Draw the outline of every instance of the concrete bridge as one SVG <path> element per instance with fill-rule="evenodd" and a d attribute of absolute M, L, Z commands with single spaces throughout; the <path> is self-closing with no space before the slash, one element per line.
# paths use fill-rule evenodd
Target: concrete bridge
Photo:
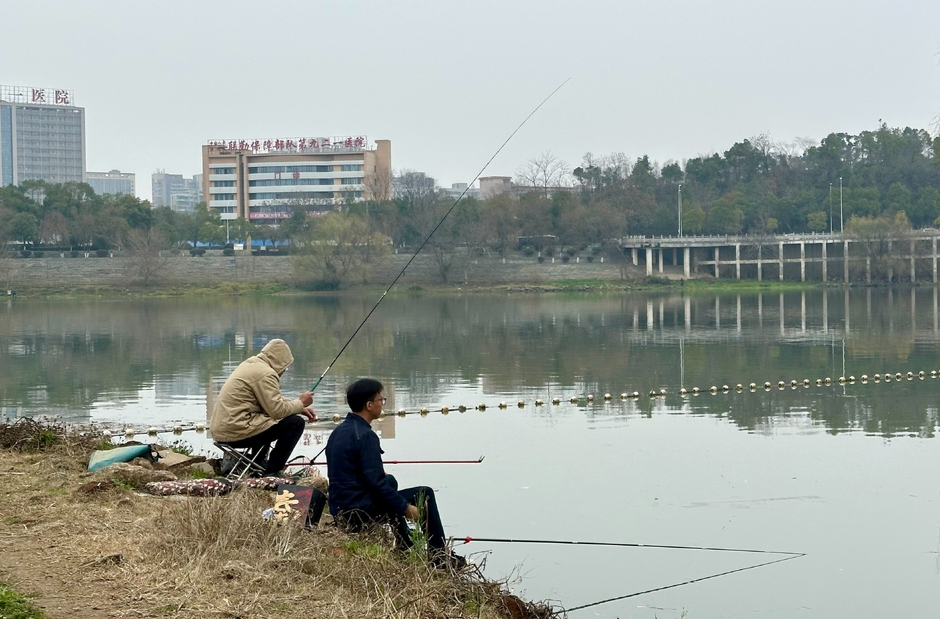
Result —
<path fill-rule="evenodd" d="M 808 233 L 804 234 L 769 235 L 654 237 L 632 236 L 621 238 L 621 245 L 635 266 L 645 265 L 647 277 L 681 269 L 687 279 L 693 273 L 706 273 L 718 278 L 803 281 L 812 280 L 827 282 L 833 279 L 850 283 L 850 273 L 855 275 L 856 281 L 872 282 L 871 256 L 866 254 L 865 242 L 839 233 Z M 940 229 L 915 230 L 901 238 L 887 241 L 894 255 L 904 261 L 905 268 L 897 274 L 908 278 L 913 283 L 923 280 L 938 284 L 938 244 Z M 893 279 L 895 273 L 891 270 L 887 275 Z"/>

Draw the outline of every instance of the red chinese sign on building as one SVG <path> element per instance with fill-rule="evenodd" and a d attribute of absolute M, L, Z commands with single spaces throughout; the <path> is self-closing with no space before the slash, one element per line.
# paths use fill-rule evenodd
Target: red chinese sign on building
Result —
<path fill-rule="evenodd" d="M 323 137 L 285 138 L 256 140 L 215 140 L 207 142 L 209 146 L 215 146 L 231 150 L 249 151 L 257 153 L 274 152 L 319 152 L 331 150 L 349 151 L 366 150 L 368 143 L 367 136 L 345 136 L 343 137 Z"/>

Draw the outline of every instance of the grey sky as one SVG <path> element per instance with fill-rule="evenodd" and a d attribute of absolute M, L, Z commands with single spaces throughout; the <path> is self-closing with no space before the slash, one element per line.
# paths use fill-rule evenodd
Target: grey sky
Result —
<path fill-rule="evenodd" d="M 459 2 L 271 2 L 232 0 L 218 2 L 1 1 L 0 84 L 67 88 L 86 111 L 87 166 L 94 171 L 120 170 L 137 174 L 138 196 L 150 198 L 150 174 L 159 168 L 189 176 L 200 171 L 200 148 L 207 140 L 349 135 L 391 139 L 393 168 L 423 170 L 445 185 L 469 181 L 515 127 L 544 97 L 568 77 L 572 79 L 520 132 L 486 170 L 486 175 L 511 175 L 527 160 L 548 150 L 575 167 L 587 151 L 599 156 L 621 151 L 631 158 L 646 154 L 659 163 L 727 150 L 734 142 L 763 132 L 780 141 L 875 129 L 880 118 L 890 126 L 931 127 L 940 109 L 940 3 L 935 0 L 768 0 L 551 2 L 534 0 Z"/>

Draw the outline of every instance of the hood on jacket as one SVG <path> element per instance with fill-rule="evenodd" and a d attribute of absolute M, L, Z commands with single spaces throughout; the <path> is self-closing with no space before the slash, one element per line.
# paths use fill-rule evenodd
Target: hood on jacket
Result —
<path fill-rule="evenodd" d="M 279 374 L 285 370 L 293 361 L 293 357 L 289 347 L 285 341 L 281 339 L 273 339 L 266 344 L 257 356 L 266 362 L 275 372 Z"/>

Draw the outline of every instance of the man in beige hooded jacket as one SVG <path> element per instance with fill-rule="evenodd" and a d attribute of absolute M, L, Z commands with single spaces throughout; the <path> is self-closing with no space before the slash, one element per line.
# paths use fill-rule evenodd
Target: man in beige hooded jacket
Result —
<path fill-rule="evenodd" d="M 290 400 L 281 395 L 280 378 L 294 360 L 292 354 L 284 339 L 273 339 L 266 344 L 260 353 L 245 360 L 233 371 L 222 387 L 216 400 L 210 421 L 210 430 L 214 440 L 239 448 L 249 448 L 253 456 L 260 450 L 266 451 L 272 441 L 276 441 L 265 468 L 264 475 L 280 474 L 301 436 L 307 421 L 316 421 L 316 415 L 310 407 L 312 403 L 312 392 L 303 392 L 298 399 Z M 263 460 L 266 454 L 262 454 L 255 460 Z"/>

